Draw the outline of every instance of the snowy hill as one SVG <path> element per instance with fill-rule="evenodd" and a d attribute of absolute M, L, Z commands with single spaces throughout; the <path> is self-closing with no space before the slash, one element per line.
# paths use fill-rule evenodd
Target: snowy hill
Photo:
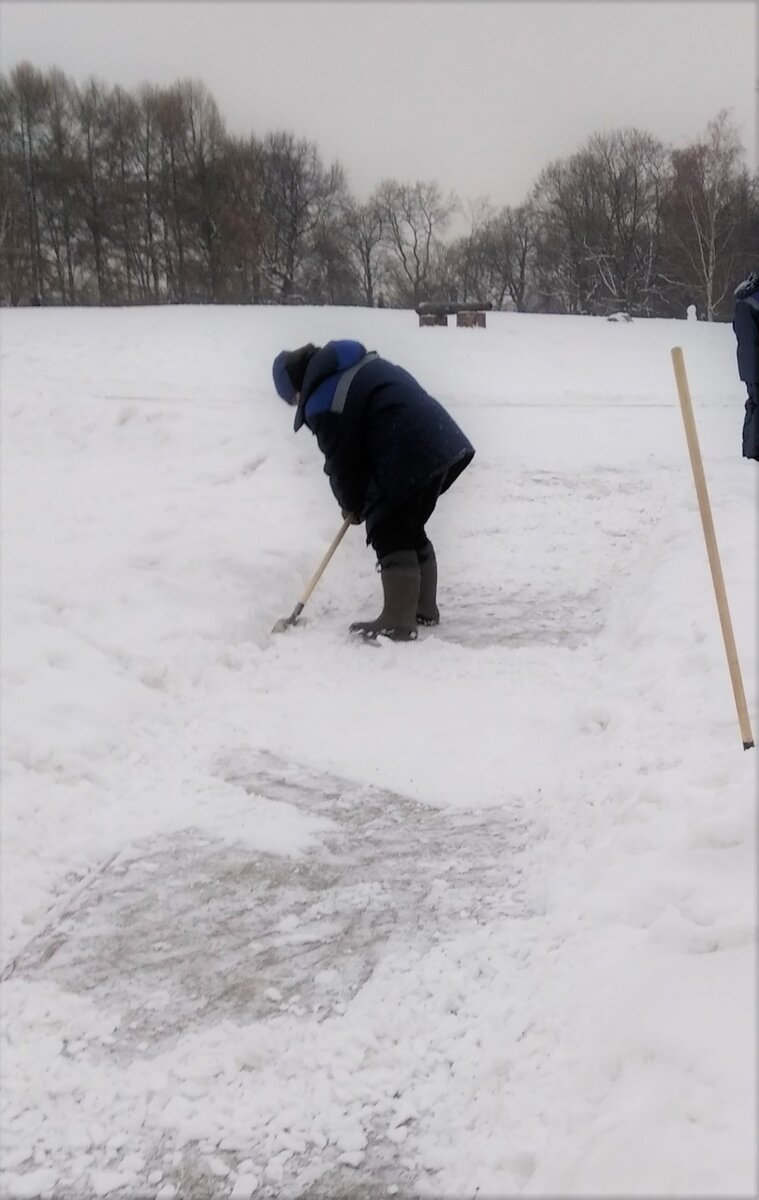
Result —
<path fill-rule="evenodd" d="M 2 315 L 2 607 L 3 1196 L 260 1196 L 754 1195 L 755 1177 L 755 751 L 742 750 L 672 372 L 670 347 L 684 348 L 741 667 L 756 735 L 756 464 L 740 460 L 741 391 L 729 325 L 489 314 L 487 330 L 419 329 L 414 313 L 339 309 L 3 310 Z M 341 522 L 313 439 L 272 392 L 269 363 L 280 348 L 352 336 L 409 369 L 449 408 L 478 450 L 472 466 L 441 501 L 428 529 L 438 551 L 442 624 L 411 645 L 354 646 L 345 635 L 349 620 L 376 613 L 380 587 L 362 530 L 350 529 L 307 607 L 305 624 L 272 638 L 273 621 L 288 614 Z"/>

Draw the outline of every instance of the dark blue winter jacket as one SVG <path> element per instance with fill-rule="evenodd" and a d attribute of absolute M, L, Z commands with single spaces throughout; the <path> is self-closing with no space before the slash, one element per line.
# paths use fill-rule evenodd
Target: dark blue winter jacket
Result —
<path fill-rule="evenodd" d="M 440 492 L 445 491 L 472 460 L 475 449 L 441 404 L 427 393 L 409 373 L 352 340 L 329 341 L 308 361 L 294 423 L 296 431 L 305 423 L 315 435 L 325 458 L 324 468 L 340 507 L 366 520 L 367 536 L 384 517 L 433 479 L 440 478 Z"/>
<path fill-rule="evenodd" d="M 736 289 L 736 303 L 733 323 L 733 327 L 737 340 L 737 356 L 739 376 L 748 386 L 749 391 L 759 392 L 759 276 L 754 272 L 743 285 Z"/>

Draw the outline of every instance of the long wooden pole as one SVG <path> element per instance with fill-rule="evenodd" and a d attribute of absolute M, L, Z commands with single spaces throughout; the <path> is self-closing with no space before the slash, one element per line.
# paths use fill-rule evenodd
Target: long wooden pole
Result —
<path fill-rule="evenodd" d="M 685 431 L 714 589 L 744 750 L 755 747 L 753 738 L 723 577 L 691 399 L 682 348 L 674 347 L 671 352 Z"/>
<path fill-rule="evenodd" d="M 282 632 L 289 627 L 296 623 L 306 604 L 345 534 L 352 523 L 350 519 L 346 518 L 328 548 L 307 586 L 305 591 L 289 617 L 280 619 L 273 627 L 272 633 Z"/>

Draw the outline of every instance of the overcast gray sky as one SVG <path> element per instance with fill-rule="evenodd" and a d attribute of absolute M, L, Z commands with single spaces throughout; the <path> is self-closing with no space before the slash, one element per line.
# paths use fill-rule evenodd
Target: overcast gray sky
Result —
<path fill-rule="evenodd" d="M 361 0 L 356 2 L 180 0 L 87 0 L 0 0 L 0 65 L 4 73 L 24 58 L 42 69 L 55 65 L 79 82 L 92 75 L 130 89 L 145 81 L 165 85 L 179 78 L 195 77 L 207 84 L 232 132 L 262 134 L 282 128 L 315 141 L 325 160 L 340 158 L 352 189 L 362 200 L 382 178 L 435 180 L 465 200 L 487 195 L 496 203 L 519 203 L 546 162 L 572 153 L 595 131 L 634 125 L 678 146 L 697 136 L 722 107 L 733 111 L 752 171 L 757 165 L 756 86 L 759 25 L 755 0 L 616 2 L 553 2 Z"/>

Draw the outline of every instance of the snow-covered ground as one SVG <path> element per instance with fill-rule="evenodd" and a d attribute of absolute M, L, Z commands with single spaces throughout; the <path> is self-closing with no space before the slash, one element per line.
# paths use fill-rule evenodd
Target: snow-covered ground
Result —
<path fill-rule="evenodd" d="M 753 1196 L 756 1187 L 755 754 L 741 743 L 672 372 L 670 347 L 685 353 L 739 656 L 756 732 L 756 464 L 740 459 L 742 401 L 729 325 L 489 314 L 487 330 L 419 329 L 413 313 L 335 309 L 166 308 L 154 310 L 2 311 L 2 806 L 2 1195 L 64 1197 L 434 1196 Z M 278 349 L 352 336 L 408 368 L 449 407 L 478 449 L 473 464 L 441 502 L 429 526 L 440 564 L 442 624 L 411 645 L 355 646 L 345 634 L 350 619 L 377 612 L 379 585 L 361 529 L 350 530 L 308 605 L 304 624 L 272 638 L 273 621 L 289 614 L 340 522 L 315 443 L 273 394 L 269 365 Z"/>

